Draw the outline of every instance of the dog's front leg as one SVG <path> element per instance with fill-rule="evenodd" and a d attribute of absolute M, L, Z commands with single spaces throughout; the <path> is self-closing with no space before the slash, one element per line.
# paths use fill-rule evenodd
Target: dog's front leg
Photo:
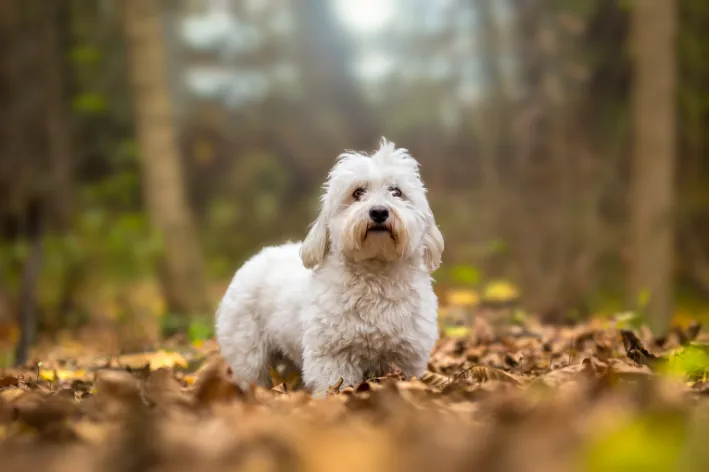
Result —
<path fill-rule="evenodd" d="M 346 359 L 336 356 L 309 355 L 305 354 L 303 361 L 303 380 L 306 387 L 313 392 L 315 396 L 321 396 L 325 394 L 330 386 L 335 385 L 341 377 L 343 380 L 341 387 L 356 385 L 362 380 L 363 374 L 360 368 Z"/>
<path fill-rule="evenodd" d="M 414 377 L 421 378 L 425 372 L 428 364 L 429 355 L 413 355 L 411 356 L 398 356 L 396 364 L 401 370 L 404 377 L 408 380 Z"/>

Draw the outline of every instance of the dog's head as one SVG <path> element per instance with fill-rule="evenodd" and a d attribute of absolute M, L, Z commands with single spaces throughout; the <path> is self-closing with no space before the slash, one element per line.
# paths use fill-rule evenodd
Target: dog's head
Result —
<path fill-rule="evenodd" d="M 349 261 L 358 262 L 367 260 L 392 261 L 415 257 L 420 257 L 428 271 L 432 272 L 440 265 L 444 244 L 442 235 L 437 226 L 426 197 L 426 190 L 421 180 L 417 161 L 404 149 L 397 149 L 394 144 L 383 139 L 379 150 L 370 156 L 355 152 L 342 153 L 330 173 L 321 198 L 321 210 L 319 216 L 311 226 L 301 248 L 301 257 L 305 266 L 311 269 L 320 263 L 329 251 L 338 252 Z"/>

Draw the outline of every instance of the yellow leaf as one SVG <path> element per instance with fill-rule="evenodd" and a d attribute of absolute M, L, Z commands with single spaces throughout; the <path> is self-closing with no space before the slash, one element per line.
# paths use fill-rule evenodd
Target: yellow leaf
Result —
<path fill-rule="evenodd" d="M 180 367 L 187 368 L 187 362 L 180 353 L 161 350 L 156 352 L 135 354 L 120 356 L 118 360 L 120 364 L 133 368 L 141 368 L 148 365 L 151 370 L 157 370 L 164 367 L 169 368 Z"/>
<path fill-rule="evenodd" d="M 483 298 L 488 301 L 494 301 L 501 302 L 515 300 L 518 296 L 518 290 L 511 284 L 504 281 L 496 281 L 488 284 L 485 289 Z"/>
<path fill-rule="evenodd" d="M 469 336 L 470 332 L 469 328 L 465 326 L 445 326 L 443 329 L 445 335 L 449 337 L 465 337 Z"/>
<path fill-rule="evenodd" d="M 169 368 L 179 367 L 186 368 L 188 365 L 186 360 L 178 352 L 167 352 L 161 350 L 150 356 L 149 364 L 151 370 L 157 370 L 164 367 Z"/>
<path fill-rule="evenodd" d="M 53 382 L 65 380 L 84 379 L 88 377 L 84 370 L 75 370 L 77 371 L 62 369 L 41 369 L 39 372 L 39 377 L 46 381 Z"/>
<path fill-rule="evenodd" d="M 480 299 L 477 293 L 471 290 L 466 290 L 463 289 L 459 290 L 452 290 L 447 293 L 447 301 L 449 305 L 458 306 L 473 306 L 479 303 Z"/>

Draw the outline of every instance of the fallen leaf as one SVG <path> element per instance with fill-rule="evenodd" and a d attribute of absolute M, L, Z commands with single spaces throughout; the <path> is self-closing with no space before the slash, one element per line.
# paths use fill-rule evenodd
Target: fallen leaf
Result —
<path fill-rule="evenodd" d="M 212 405 L 216 403 L 229 402 L 245 398 L 245 393 L 235 384 L 227 373 L 228 367 L 221 357 L 217 357 L 212 359 L 202 371 L 195 385 L 194 398 L 197 404 L 204 407 Z"/>
<path fill-rule="evenodd" d="M 0 388 L 15 387 L 19 386 L 19 380 L 17 377 L 13 376 L 7 376 L 0 378 Z"/>
<path fill-rule="evenodd" d="M 144 384 L 144 390 L 146 399 L 159 407 L 185 406 L 189 406 L 189 399 L 183 392 L 172 371 L 166 368 L 162 368 L 150 373 Z"/>
<path fill-rule="evenodd" d="M 136 401 L 140 398 L 140 389 L 138 381 L 129 373 L 120 371 L 105 370 L 97 373 L 96 390 L 96 394 L 111 397 L 117 399 L 131 402 Z"/>
<path fill-rule="evenodd" d="M 76 412 L 76 406 L 73 401 L 56 396 L 52 396 L 48 397 L 37 393 L 27 393 L 15 401 L 13 405 L 18 419 L 29 426 L 40 430 L 50 425 L 64 420 Z"/>
<path fill-rule="evenodd" d="M 518 385 L 522 384 L 522 380 L 516 376 L 500 369 L 482 365 L 475 365 L 465 370 L 464 373 L 468 373 L 471 377 L 480 382 L 484 382 L 493 380 L 513 383 Z"/>
<path fill-rule="evenodd" d="M 54 382 L 67 380 L 82 379 L 88 379 L 89 377 L 84 370 L 76 370 L 76 371 L 64 369 L 40 369 L 39 374 L 40 378 L 49 382 Z"/>
<path fill-rule="evenodd" d="M 447 292 L 446 296 L 448 305 L 453 306 L 474 306 L 479 303 L 480 299 L 477 293 L 471 290 L 464 290 L 451 290 Z"/>
<path fill-rule="evenodd" d="M 439 389 L 451 382 L 451 377 L 443 375 L 433 372 L 427 370 L 421 377 L 421 381 L 430 387 Z"/>
<path fill-rule="evenodd" d="M 188 363 L 180 353 L 176 352 L 171 352 L 163 350 L 154 352 L 125 355 L 118 358 L 119 365 L 130 367 L 134 369 L 139 369 L 143 367 L 148 366 L 150 370 L 157 370 L 161 368 L 173 368 L 177 367 L 184 368 L 188 368 Z"/>
<path fill-rule="evenodd" d="M 337 382 L 329 387 L 326 393 L 326 396 L 337 395 L 339 394 L 344 381 L 343 378 L 339 378 Z"/>

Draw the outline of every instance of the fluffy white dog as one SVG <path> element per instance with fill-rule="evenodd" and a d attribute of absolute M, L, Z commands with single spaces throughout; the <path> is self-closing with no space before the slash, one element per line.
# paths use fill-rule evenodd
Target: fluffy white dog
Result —
<path fill-rule="evenodd" d="M 370 156 L 354 152 L 341 154 L 330 173 L 321 198 L 322 208 L 303 242 L 265 248 L 249 260 L 236 273 L 216 313 L 216 332 L 221 352 L 231 367 L 236 381 L 244 387 L 252 383 L 270 385 L 269 367 L 284 360 L 291 368 L 298 368 L 306 388 L 321 393 L 342 378 L 345 385 L 355 385 L 369 375 L 384 375 L 393 363 L 408 377 L 422 375 L 438 335 L 437 320 L 437 302 L 430 275 L 440 264 L 444 243 L 426 198 L 426 190 L 420 178 L 417 162 L 408 152 L 383 139 L 379 150 Z"/>

